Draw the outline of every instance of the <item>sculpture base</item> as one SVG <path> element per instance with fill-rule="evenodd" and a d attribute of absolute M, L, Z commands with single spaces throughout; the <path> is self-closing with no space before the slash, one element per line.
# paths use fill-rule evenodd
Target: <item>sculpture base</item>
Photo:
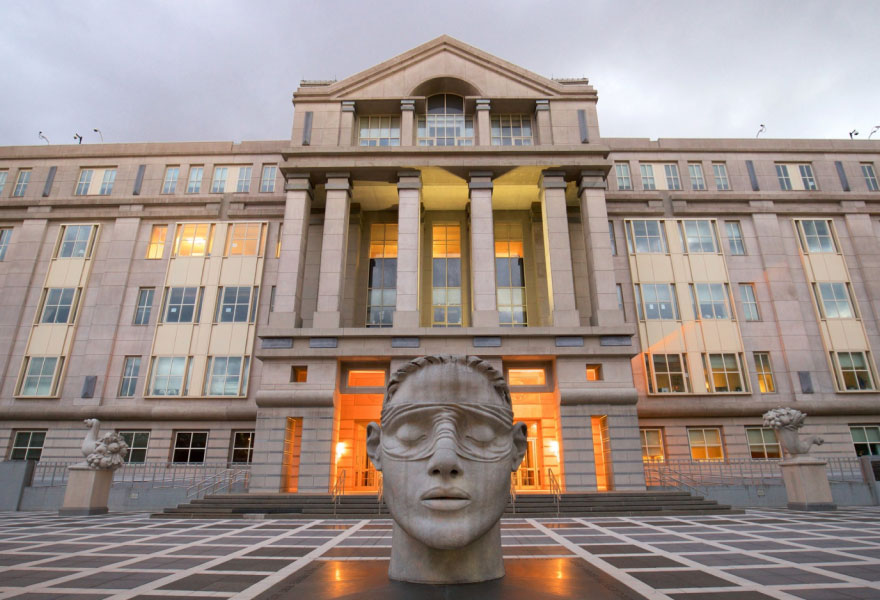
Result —
<path fill-rule="evenodd" d="M 826 462 L 821 460 L 809 457 L 800 457 L 787 460 L 780 463 L 788 501 L 788 508 L 795 510 L 816 511 L 836 510 L 826 472 Z"/>
<path fill-rule="evenodd" d="M 83 463 L 69 467 L 69 474 L 62 507 L 59 511 L 60 516 L 87 516 L 107 513 L 110 489 L 113 481 L 113 470 L 93 470 Z"/>

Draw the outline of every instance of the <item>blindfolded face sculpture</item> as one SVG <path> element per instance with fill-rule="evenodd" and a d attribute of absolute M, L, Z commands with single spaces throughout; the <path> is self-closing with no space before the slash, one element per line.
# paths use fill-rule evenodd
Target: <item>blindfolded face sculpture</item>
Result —
<path fill-rule="evenodd" d="M 383 472 L 384 496 L 395 522 L 389 575 L 392 579 L 424 583 L 464 583 L 494 579 L 504 575 L 500 538 L 500 518 L 508 501 L 510 473 L 518 468 L 526 449 L 526 429 L 523 423 L 514 424 L 509 392 L 501 375 L 486 362 L 471 356 L 430 356 L 408 363 L 390 379 L 383 407 L 381 428 L 373 422 L 368 429 L 368 453 L 376 468 Z"/>

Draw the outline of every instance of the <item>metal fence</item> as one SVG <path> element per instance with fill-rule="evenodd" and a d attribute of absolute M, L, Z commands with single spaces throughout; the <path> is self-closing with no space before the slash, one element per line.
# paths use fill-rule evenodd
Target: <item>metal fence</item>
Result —
<path fill-rule="evenodd" d="M 142 487 L 189 487 L 218 476 L 231 469 L 238 471 L 249 470 L 249 465 L 230 465 L 226 463 L 180 464 L 164 462 L 148 462 L 144 463 L 127 463 L 114 472 L 113 484 L 129 483 Z M 68 461 L 66 462 L 36 462 L 31 485 L 36 487 L 66 486 L 70 466 L 82 461 Z"/>

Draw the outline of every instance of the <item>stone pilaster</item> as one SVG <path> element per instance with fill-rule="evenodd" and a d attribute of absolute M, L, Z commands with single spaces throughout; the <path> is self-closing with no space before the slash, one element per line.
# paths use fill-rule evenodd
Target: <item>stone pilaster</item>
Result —
<path fill-rule="evenodd" d="M 544 171 L 539 182 L 541 201 L 545 258 L 552 324 L 555 327 L 580 327 L 580 319 L 576 308 L 570 239 L 565 195 L 566 183 L 562 172 Z"/>
<path fill-rule="evenodd" d="M 303 290 L 303 281 L 309 222 L 313 195 L 313 191 L 308 174 L 296 174 L 287 178 L 285 185 L 286 198 L 284 218 L 281 239 L 281 249 L 279 258 L 274 311 L 269 314 L 269 326 L 301 327 L 302 323 L 301 309 Z"/>
<path fill-rule="evenodd" d="M 553 139 L 551 125 L 549 100 L 536 100 L 535 117 L 537 132 L 537 140 L 536 144 L 541 145 L 553 145 Z"/>
<path fill-rule="evenodd" d="M 414 100 L 409 100 L 403 99 L 400 104 L 401 115 L 400 130 L 400 142 L 401 146 L 410 146 L 414 144 L 414 119 L 415 105 Z"/>
<path fill-rule="evenodd" d="M 419 265 L 421 253 L 421 181 L 419 171 L 407 171 L 398 173 L 398 244 L 396 305 L 392 326 L 400 328 L 414 328 L 419 326 Z"/>
<path fill-rule="evenodd" d="M 327 173 L 326 198 L 317 304 L 317 310 L 314 314 L 313 328 L 338 328 L 342 326 L 341 312 L 345 277 L 350 206 L 351 202 L 351 186 L 348 173 Z"/>
<path fill-rule="evenodd" d="M 474 327 L 499 327 L 499 320 L 496 298 L 496 283 L 494 241 L 494 225 L 492 201 L 493 187 L 491 172 L 471 172 L 469 184 L 470 208 L 470 235 L 472 291 L 473 304 L 471 322 Z"/>
<path fill-rule="evenodd" d="M 342 101 L 338 146 L 349 146 L 353 145 L 355 138 L 354 131 L 356 127 L 355 120 L 355 103 L 352 101 Z"/>
<path fill-rule="evenodd" d="M 579 195 L 582 223 L 587 259 L 591 314 L 590 321 L 593 326 L 622 324 L 624 318 L 618 307 L 615 274 L 608 231 L 608 222 L 605 198 L 606 180 L 603 172 L 583 171 L 580 176 L 579 185 Z"/>
<path fill-rule="evenodd" d="M 483 146 L 491 146 L 491 125 L 490 100 L 486 99 L 478 99 L 476 102 L 476 132 L 477 136 L 476 145 Z"/>

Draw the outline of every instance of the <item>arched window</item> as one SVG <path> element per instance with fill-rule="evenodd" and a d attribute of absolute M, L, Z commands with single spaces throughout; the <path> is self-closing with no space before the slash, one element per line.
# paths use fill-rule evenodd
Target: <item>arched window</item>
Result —
<path fill-rule="evenodd" d="M 472 146 L 474 142 L 473 117 L 465 115 L 463 97 L 451 94 L 437 94 L 427 98 L 427 112 L 418 118 L 418 146 Z"/>

